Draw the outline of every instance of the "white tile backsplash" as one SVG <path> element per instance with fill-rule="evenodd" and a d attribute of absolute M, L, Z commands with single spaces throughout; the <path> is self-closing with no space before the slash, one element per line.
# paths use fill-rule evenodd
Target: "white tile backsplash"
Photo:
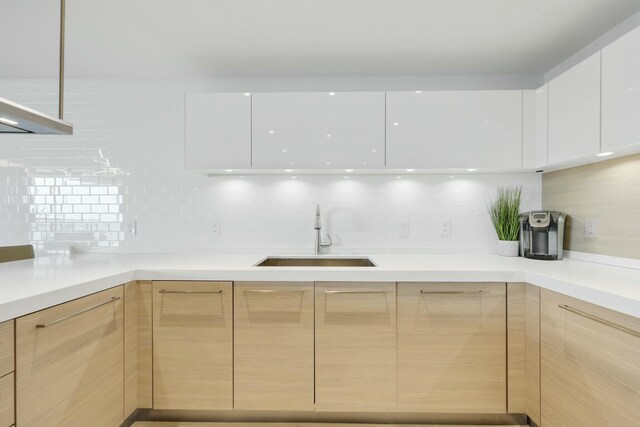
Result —
<path fill-rule="evenodd" d="M 220 80 L 158 81 L 72 81 L 67 82 L 66 118 L 76 126 L 74 136 L 0 135 L 0 245 L 32 242 L 39 253 L 67 251 L 71 245 L 86 251 L 144 251 L 311 252 L 314 240 L 313 219 L 316 202 L 322 206 L 324 232 L 330 233 L 334 242 L 331 252 L 495 252 L 496 238 L 486 211 L 486 201 L 500 185 L 523 185 L 523 211 L 541 207 L 541 179 L 533 173 L 512 174 L 404 175 L 399 179 L 392 175 L 306 175 L 228 176 L 211 177 L 184 169 L 184 93 L 191 91 L 224 90 L 225 86 Z M 50 110 L 55 86 L 36 80 L 37 96 L 28 92 L 28 82 L 0 81 L 0 96 Z M 256 81 L 247 80 L 245 87 L 237 78 L 226 90 L 256 90 Z M 451 221 L 451 236 L 440 237 L 440 222 Z M 276 89 L 261 79 L 258 85 L 264 90 L 287 90 L 278 79 Z M 212 232 L 214 223 L 220 226 L 219 234 Z"/>

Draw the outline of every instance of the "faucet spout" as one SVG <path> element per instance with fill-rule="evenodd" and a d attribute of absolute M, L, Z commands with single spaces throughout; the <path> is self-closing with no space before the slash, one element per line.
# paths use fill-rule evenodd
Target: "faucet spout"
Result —
<path fill-rule="evenodd" d="M 327 233 L 328 242 L 323 242 L 321 235 L 321 217 L 320 208 L 319 203 L 316 207 L 315 220 L 314 226 L 315 234 L 315 255 L 322 255 L 323 248 L 328 247 L 332 246 L 332 242 L 331 238 Z"/>

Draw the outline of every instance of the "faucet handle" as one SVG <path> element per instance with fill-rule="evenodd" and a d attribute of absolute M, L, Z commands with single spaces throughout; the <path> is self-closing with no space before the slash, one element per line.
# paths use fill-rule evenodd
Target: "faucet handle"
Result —
<path fill-rule="evenodd" d="M 328 239 L 329 240 L 327 244 L 327 242 L 320 242 L 321 246 L 328 247 L 332 246 L 332 240 L 329 234 L 326 235 L 326 236 Z"/>

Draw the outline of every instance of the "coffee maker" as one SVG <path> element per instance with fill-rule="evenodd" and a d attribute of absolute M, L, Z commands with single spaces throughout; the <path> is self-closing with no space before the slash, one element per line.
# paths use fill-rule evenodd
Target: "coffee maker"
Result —
<path fill-rule="evenodd" d="M 563 256 L 564 231 L 566 214 L 558 211 L 538 210 L 520 214 L 520 251 L 521 255 L 527 258 L 545 260 L 562 260 Z"/>

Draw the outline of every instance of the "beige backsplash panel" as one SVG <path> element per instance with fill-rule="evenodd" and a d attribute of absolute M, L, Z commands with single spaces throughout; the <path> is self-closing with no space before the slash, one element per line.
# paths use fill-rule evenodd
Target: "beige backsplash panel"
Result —
<path fill-rule="evenodd" d="M 632 155 L 597 163 L 544 174 L 542 181 L 542 208 L 566 212 L 569 216 L 566 226 L 565 243 L 564 248 L 568 250 L 623 257 L 640 259 L 640 155 Z M 588 240 L 584 236 L 584 223 L 592 219 L 598 220 L 598 238 Z"/>

